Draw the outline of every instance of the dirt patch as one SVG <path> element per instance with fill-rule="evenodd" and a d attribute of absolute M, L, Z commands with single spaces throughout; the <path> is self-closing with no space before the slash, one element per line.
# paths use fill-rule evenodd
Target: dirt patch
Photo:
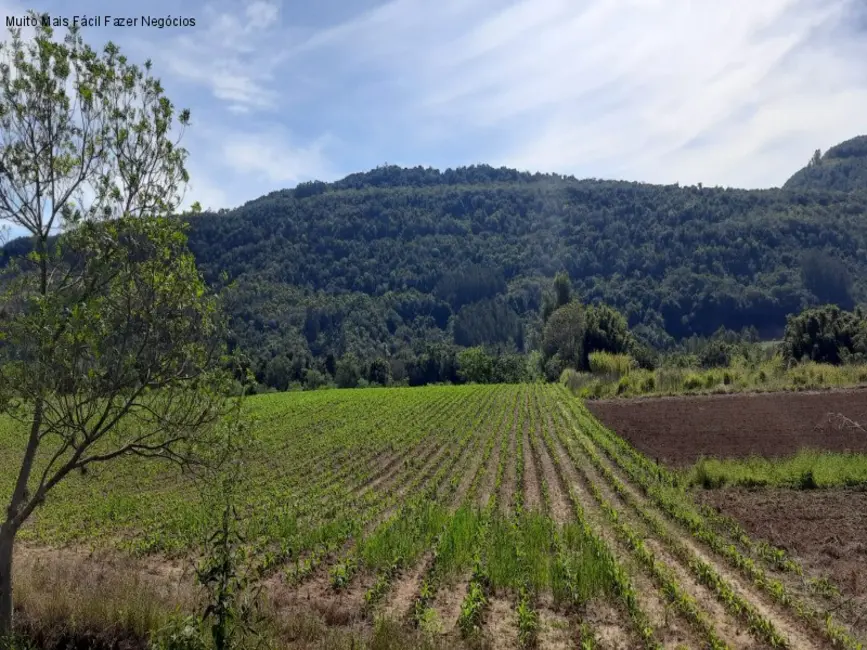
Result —
<path fill-rule="evenodd" d="M 490 605 L 485 624 L 485 634 L 494 648 L 510 650 L 519 648 L 518 637 L 517 616 L 510 602 L 504 598 L 498 597 L 491 597 Z"/>
<path fill-rule="evenodd" d="M 443 628 L 443 632 L 448 634 L 456 632 L 457 628 L 457 624 L 461 611 L 461 606 L 468 590 L 469 580 L 465 578 L 453 584 L 443 586 L 437 592 L 434 600 L 432 604 L 433 609 L 438 612 Z"/>
<path fill-rule="evenodd" d="M 541 495 L 539 479 L 539 474 L 537 469 L 531 444 L 528 422 L 525 425 L 523 432 L 523 481 L 524 505 L 527 510 L 537 510 L 541 508 Z"/>
<path fill-rule="evenodd" d="M 752 537 L 765 540 L 774 545 L 785 549 L 798 557 L 810 574 L 829 577 L 848 596 L 861 600 L 863 607 L 867 608 L 867 492 L 846 490 L 807 491 L 772 489 L 753 491 L 732 488 L 728 489 L 697 492 L 697 499 L 736 519 Z"/>
<path fill-rule="evenodd" d="M 384 612 L 385 616 L 397 620 L 402 620 L 409 615 L 423 579 L 429 570 L 432 560 L 432 554 L 427 554 L 416 566 L 400 575 L 392 586 Z"/>
<path fill-rule="evenodd" d="M 514 494 L 516 487 L 516 468 L 518 424 L 520 416 L 519 410 L 521 406 L 520 404 L 516 407 L 509 438 L 507 454 L 505 460 L 505 464 L 503 476 L 498 497 L 499 508 L 502 513 L 508 513 L 512 508 L 514 504 Z"/>
<path fill-rule="evenodd" d="M 817 392 L 750 393 L 725 395 L 587 401 L 587 406 L 594 416 L 650 457 L 675 466 L 692 464 L 701 456 L 740 458 L 756 455 L 775 457 L 791 455 L 804 448 L 867 453 L 867 435 L 861 430 L 829 419 L 829 414 L 840 414 L 856 422 L 867 423 L 867 389 Z"/>
<path fill-rule="evenodd" d="M 551 509 L 551 516 L 557 523 L 563 523 L 572 519 L 573 514 L 570 502 L 560 482 L 556 468 L 549 454 L 549 450 L 544 443 L 542 432 L 536 432 L 534 439 L 534 445 L 538 452 L 538 459 L 544 478 L 545 483 L 548 487 Z"/>

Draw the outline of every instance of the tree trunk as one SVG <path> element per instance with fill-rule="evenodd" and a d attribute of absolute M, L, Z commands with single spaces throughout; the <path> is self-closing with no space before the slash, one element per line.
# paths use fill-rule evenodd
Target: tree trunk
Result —
<path fill-rule="evenodd" d="M 12 634 L 13 611 L 12 590 L 12 567 L 14 538 L 15 534 L 13 530 L 4 526 L 0 526 L 0 641 Z"/>

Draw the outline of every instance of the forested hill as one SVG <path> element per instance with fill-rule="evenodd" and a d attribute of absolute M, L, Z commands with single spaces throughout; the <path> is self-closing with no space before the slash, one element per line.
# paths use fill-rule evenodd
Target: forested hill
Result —
<path fill-rule="evenodd" d="M 453 371 L 442 368 L 453 359 L 453 346 L 487 345 L 524 352 L 535 347 L 542 299 L 556 272 L 566 270 L 583 302 L 606 302 L 621 310 L 642 340 L 660 346 L 693 334 L 709 335 L 722 326 L 736 330 L 752 325 L 765 337 L 779 337 L 787 315 L 819 303 L 834 302 L 846 307 L 867 301 L 867 192 L 784 189 L 754 191 L 587 180 L 479 166 L 445 171 L 387 166 L 331 183 L 305 183 L 292 190 L 276 191 L 234 210 L 192 217 L 189 243 L 209 281 L 219 286 L 223 272 L 237 282 L 230 308 L 235 324 L 235 342 L 251 356 L 258 380 L 284 389 L 288 382 L 335 372 L 336 363 L 349 354 L 366 363 L 378 358 L 388 360 L 397 375 L 403 363 L 433 382 Z M 7 245 L 7 251 L 21 251 L 22 241 Z"/>
<path fill-rule="evenodd" d="M 295 368 L 302 357 L 355 352 L 363 358 L 393 355 L 435 340 L 463 345 L 517 343 L 518 348 L 530 346 L 542 294 L 557 271 L 566 269 L 584 301 L 604 301 L 621 309 L 646 339 L 659 344 L 672 337 L 754 326 L 766 337 L 780 334 L 787 315 L 814 303 L 835 302 L 848 306 L 867 297 L 867 194 L 774 189 L 757 191 L 584 180 L 479 167 L 446 171 L 384 167 L 333 183 L 309 183 L 262 197 L 228 213 L 195 217 L 189 242 L 208 278 L 215 282 L 222 271 L 239 282 L 235 312 L 240 318 L 240 342 L 260 352 L 288 353 Z"/>
<path fill-rule="evenodd" d="M 823 155 L 819 150 L 809 164 L 791 177 L 783 186 L 787 189 L 807 189 L 847 191 L 867 191 L 867 136 L 859 136 L 834 146 Z"/>

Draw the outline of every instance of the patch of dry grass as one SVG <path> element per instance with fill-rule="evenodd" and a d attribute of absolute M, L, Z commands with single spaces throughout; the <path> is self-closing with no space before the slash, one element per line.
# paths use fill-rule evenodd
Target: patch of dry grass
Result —
<path fill-rule="evenodd" d="M 197 600 L 192 577 L 179 569 L 153 561 L 149 562 L 106 553 L 94 554 L 85 551 L 23 548 L 18 551 L 15 558 L 14 591 L 17 623 L 40 647 L 52 648 L 76 639 L 87 638 L 97 647 L 123 639 L 127 647 L 146 647 L 146 641 L 152 631 L 164 625 L 175 613 L 192 611 Z"/>

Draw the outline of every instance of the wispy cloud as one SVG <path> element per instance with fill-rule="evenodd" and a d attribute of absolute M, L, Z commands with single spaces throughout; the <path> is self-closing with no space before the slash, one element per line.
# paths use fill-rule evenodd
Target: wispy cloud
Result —
<path fill-rule="evenodd" d="M 387 162 L 411 165 L 423 162 L 442 167 L 483 162 L 592 177 L 750 187 L 778 186 L 807 160 L 812 151 L 867 131 L 867 9 L 862 0 L 518 0 L 362 0 L 324 0 L 314 3 L 218 0 L 180 7 L 167 0 L 156 0 L 149 12 L 196 16 L 195 29 L 91 31 L 86 36 L 96 43 L 112 38 L 137 58 L 151 57 L 173 100 L 192 108 L 195 125 L 188 137 L 194 190 L 212 202 L 234 206 L 269 191 L 312 178 L 330 179 Z M 96 14 L 117 6 L 109 0 L 86 0 L 75 12 Z"/>

